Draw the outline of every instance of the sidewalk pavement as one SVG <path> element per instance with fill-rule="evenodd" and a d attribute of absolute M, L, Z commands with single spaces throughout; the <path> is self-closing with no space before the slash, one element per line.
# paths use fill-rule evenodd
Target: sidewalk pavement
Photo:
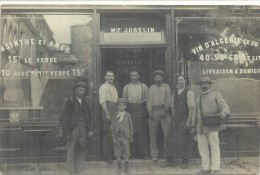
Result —
<path fill-rule="evenodd" d="M 131 174 L 136 175 L 160 175 L 167 174 L 178 175 L 195 174 L 201 170 L 200 159 L 191 159 L 188 169 L 182 169 L 181 166 L 180 161 L 176 161 L 176 166 L 174 167 L 161 168 L 160 165 L 166 161 L 162 160 L 156 163 L 150 160 L 130 159 L 130 166 Z M 64 163 L 59 164 L 55 163 L 44 163 L 37 166 L 37 164 L 23 165 L 18 165 L 18 167 L 14 165 L 2 165 L 2 169 L 3 175 L 66 175 L 66 164 Z M 221 165 L 221 169 L 219 174 L 224 174 L 229 175 L 233 174 L 252 175 L 260 175 L 259 164 L 259 158 L 255 157 L 246 158 L 242 156 L 239 165 L 235 158 L 224 158 L 225 164 L 222 159 Z M 102 161 L 97 162 L 86 162 L 85 167 L 83 174 L 96 175 L 111 175 L 116 174 L 117 170 L 117 166 L 115 160 L 113 164 L 108 164 Z"/>

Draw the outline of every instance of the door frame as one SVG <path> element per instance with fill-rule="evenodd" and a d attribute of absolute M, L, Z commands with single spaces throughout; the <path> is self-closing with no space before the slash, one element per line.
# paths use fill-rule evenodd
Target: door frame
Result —
<path fill-rule="evenodd" d="M 174 12 L 172 8 L 171 13 L 166 13 L 166 43 L 160 44 L 147 44 L 143 43 L 134 45 L 132 44 L 118 45 L 120 44 L 104 44 L 100 43 L 100 13 L 103 13 L 94 8 L 94 24 L 93 29 L 94 43 L 94 74 L 92 82 L 93 82 L 93 87 L 92 89 L 94 105 L 94 115 L 96 119 L 95 122 L 95 128 L 99 130 L 95 133 L 98 133 L 98 138 L 96 143 L 98 146 L 97 157 L 102 157 L 102 144 L 101 131 L 100 133 L 102 127 L 101 123 L 101 119 L 102 110 L 100 106 L 98 101 L 99 97 L 98 90 L 104 81 L 101 74 L 102 70 L 101 54 L 101 49 L 106 48 L 152 48 L 165 47 L 165 73 L 167 76 L 167 81 L 172 89 L 174 83 L 173 78 L 175 76 L 176 70 L 175 72 L 176 67 L 175 54 L 175 47 L 174 40 L 175 42 L 174 21 L 174 16 L 173 14 Z"/>

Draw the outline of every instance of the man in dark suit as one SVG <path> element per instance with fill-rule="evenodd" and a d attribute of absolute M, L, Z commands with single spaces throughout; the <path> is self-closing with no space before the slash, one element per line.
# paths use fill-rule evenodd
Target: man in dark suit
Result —
<path fill-rule="evenodd" d="M 73 88 L 75 95 L 66 100 L 61 115 L 61 124 L 63 136 L 67 137 L 67 170 L 69 174 L 81 173 L 84 169 L 84 165 L 86 156 L 86 143 L 87 131 L 89 137 L 93 136 L 92 125 L 92 118 L 89 106 L 87 101 L 85 97 L 85 94 L 87 87 L 86 83 L 82 82 L 78 82 Z"/>

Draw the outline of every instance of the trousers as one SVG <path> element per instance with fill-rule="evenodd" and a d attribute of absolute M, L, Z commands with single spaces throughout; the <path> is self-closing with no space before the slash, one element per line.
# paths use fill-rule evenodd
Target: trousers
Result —
<path fill-rule="evenodd" d="M 218 131 L 214 131 L 216 132 L 210 132 L 206 134 L 197 134 L 198 144 L 198 148 L 202 161 L 202 169 L 205 170 L 219 170 L 220 168 L 220 153 L 219 142 Z M 209 145 L 211 149 L 211 159 L 210 161 L 209 149 Z"/>
<path fill-rule="evenodd" d="M 112 141 L 111 126 L 111 121 L 107 121 L 105 117 L 105 113 L 103 111 L 102 115 L 103 123 L 103 129 L 104 133 L 103 140 L 103 158 L 105 159 L 114 157 L 113 156 L 113 145 Z M 114 114 L 115 114 L 117 110 L 116 106 L 117 105 L 113 102 L 108 101 L 106 102 L 109 113 L 112 118 Z"/>
<path fill-rule="evenodd" d="M 164 141 L 165 143 L 166 136 L 168 132 L 170 125 L 171 121 L 170 116 L 168 112 L 165 113 L 165 109 L 163 108 L 161 109 L 152 110 L 152 119 L 150 118 L 148 122 L 149 122 L 149 126 L 150 142 L 151 157 L 158 157 L 158 153 L 157 140 L 158 129 L 159 125 L 160 125 L 163 131 L 164 135 Z"/>
<path fill-rule="evenodd" d="M 114 153 L 116 158 L 119 159 L 122 157 L 127 161 L 130 156 L 130 142 L 129 138 L 128 138 L 123 135 L 118 135 L 120 136 L 116 136 L 116 138 L 117 142 L 113 144 L 114 149 Z"/>
<path fill-rule="evenodd" d="M 82 126 L 77 126 L 72 132 L 70 137 L 67 141 L 67 170 L 69 174 L 79 173 L 84 170 L 84 166 L 86 157 L 86 131 L 84 127 Z"/>

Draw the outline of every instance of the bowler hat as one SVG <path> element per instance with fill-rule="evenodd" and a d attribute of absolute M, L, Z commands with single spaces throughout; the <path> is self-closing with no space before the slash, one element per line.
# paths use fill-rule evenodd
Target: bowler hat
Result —
<path fill-rule="evenodd" d="M 124 98 L 118 98 L 117 103 L 117 104 L 122 103 L 126 103 L 128 101 Z"/>
<path fill-rule="evenodd" d="M 79 87 L 85 87 L 83 88 L 87 89 L 87 84 L 84 82 L 80 82 L 76 83 L 73 87 L 73 91 L 74 90 Z"/>
<path fill-rule="evenodd" d="M 164 72 L 160 70 L 156 70 L 153 72 L 153 76 L 159 75 L 164 76 Z"/>
<path fill-rule="evenodd" d="M 211 84 L 214 82 L 208 77 L 201 77 L 198 83 L 196 84 L 199 85 L 203 83 L 207 83 Z"/>

